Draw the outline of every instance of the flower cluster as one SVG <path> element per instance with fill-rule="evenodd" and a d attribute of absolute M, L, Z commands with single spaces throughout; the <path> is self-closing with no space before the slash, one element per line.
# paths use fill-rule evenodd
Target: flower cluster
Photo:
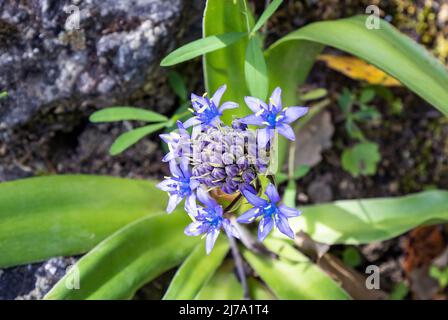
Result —
<path fill-rule="evenodd" d="M 276 88 L 267 103 L 253 97 L 245 97 L 245 103 L 255 113 L 240 119 L 234 119 L 231 126 L 225 126 L 220 118 L 224 110 L 236 108 L 238 104 L 231 102 L 225 102 L 220 107 L 220 101 L 226 89 L 225 85 L 217 90 L 210 100 L 207 95 L 199 96 L 192 93 L 191 98 L 193 116 L 184 123 L 177 122 L 178 130 L 161 136 L 170 150 L 162 160 L 169 163 L 171 175 L 157 186 L 169 194 L 167 213 L 173 212 L 180 202 L 185 199 L 184 208 L 193 221 L 185 230 L 185 234 L 191 236 L 203 235 L 206 239 L 206 250 L 209 254 L 221 230 L 224 230 L 228 237 L 239 237 L 236 223 L 252 223 L 259 218 L 258 239 L 262 242 L 275 226 L 284 234 L 292 238 L 294 234 L 289 225 L 288 219 L 300 215 L 299 211 L 279 203 L 280 197 L 274 185 L 270 183 L 264 187 L 266 198 L 259 197 L 262 189 L 259 176 L 268 174 L 273 139 L 276 132 L 291 140 L 295 139 L 294 132 L 289 124 L 308 112 L 306 107 L 282 108 L 280 88 Z M 228 212 L 208 192 L 216 188 L 227 194 L 245 198 L 253 207 L 238 217 L 234 217 L 233 212 Z M 260 126 L 254 131 L 249 129 L 248 125 Z M 190 134 L 188 128 L 192 127 Z"/>

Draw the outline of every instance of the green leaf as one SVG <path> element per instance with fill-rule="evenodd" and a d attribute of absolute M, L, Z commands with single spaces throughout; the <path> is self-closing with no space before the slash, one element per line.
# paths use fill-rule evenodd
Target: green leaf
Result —
<path fill-rule="evenodd" d="M 200 291 L 195 298 L 197 300 L 243 300 L 243 289 L 241 285 L 238 281 L 235 275 L 233 261 L 227 260 L 223 264 L 213 276 Z M 251 298 L 255 300 L 271 300 L 275 299 L 272 293 L 261 283 L 257 280 L 251 277 L 247 278 Z"/>
<path fill-rule="evenodd" d="M 168 289 L 163 298 L 165 300 L 189 300 L 194 299 L 201 289 L 209 280 L 220 266 L 226 255 L 229 247 L 225 237 L 221 236 L 218 239 L 210 255 L 206 254 L 204 241 L 197 245 L 196 249 L 188 257 L 176 273 Z"/>
<path fill-rule="evenodd" d="M 360 244 L 390 239 L 418 226 L 438 223 L 448 221 L 448 191 L 438 191 L 434 190 L 418 193 L 402 197 L 336 201 L 331 203 L 299 207 L 303 213 L 299 218 L 290 219 L 291 226 L 296 233 L 302 230 L 307 233 L 316 241 L 331 244 Z M 276 232 L 276 236 L 282 235 Z"/>
<path fill-rule="evenodd" d="M 246 83 L 249 89 L 251 95 L 260 99 L 264 101 L 267 97 L 268 92 L 268 83 L 266 63 L 264 57 L 262 49 L 262 45 L 259 37 L 253 35 L 249 40 L 246 52 L 245 67 L 245 71 Z"/>
<path fill-rule="evenodd" d="M 362 262 L 362 257 L 357 248 L 353 247 L 348 247 L 343 251 L 342 256 L 343 262 L 347 265 L 351 267 L 355 267 L 359 266 Z"/>
<path fill-rule="evenodd" d="M 1 99 L 8 96 L 8 93 L 5 91 L 1 92 L 0 93 L 0 99 Z"/>
<path fill-rule="evenodd" d="M 265 243 L 268 248 L 279 255 L 279 259 L 275 259 L 262 255 L 256 255 L 246 249 L 243 253 L 245 258 L 255 271 L 263 280 L 278 298 L 287 300 L 298 299 L 302 300 L 321 299 L 329 300 L 338 299 L 349 299 L 347 293 L 341 288 L 313 262 L 286 242 L 278 240 L 266 239 Z"/>
<path fill-rule="evenodd" d="M 344 150 L 341 160 L 342 167 L 347 171 L 351 173 L 352 176 L 356 177 L 360 175 L 374 175 L 377 169 L 377 165 L 381 158 L 381 156 L 378 149 L 378 145 L 376 143 L 367 142 L 363 143 L 360 143 L 354 146 L 353 148 Z"/>
<path fill-rule="evenodd" d="M 441 289 L 443 290 L 448 284 L 448 267 L 441 269 L 439 267 L 432 265 L 429 270 L 429 275 L 433 278 L 437 280 Z"/>
<path fill-rule="evenodd" d="M 228 110 L 221 118 L 226 124 L 230 124 L 234 116 L 239 117 L 247 115 L 251 110 L 244 104 L 244 96 L 249 94 L 244 75 L 244 67 L 245 55 L 248 39 L 246 36 L 236 43 L 221 50 L 209 53 L 204 56 L 203 65 L 205 84 L 208 92 L 213 93 L 223 84 L 227 84 L 227 89 L 221 101 L 233 101 L 239 103 L 239 108 Z M 228 32 L 248 32 L 245 11 L 245 0 L 228 1 L 216 0 L 207 0 L 204 14 L 203 27 L 203 36 L 205 37 Z M 253 26 L 253 17 L 248 12 L 249 27 Z"/>
<path fill-rule="evenodd" d="M 172 52 L 162 60 L 160 66 L 170 66 L 186 61 L 190 60 L 194 58 L 226 47 L 242 39 L 247 34 L 243 32 L 229 32 L 220 34 L 208 36 L 194 41 L 187 44 L 179 48 Z"/>
<path fill-rule="evenodd" d="M 283 201 L 286 206 L 294 208 L 295 206 L 296 208 L 296 196 L 297 192 L 296 188 L 296 184 L 295 180 L 289 180 L 289 181 L 285 189 L 283 197 Z"/>
<path fill-rule="evenodd" d="M 294 179 L 299 179 L 307 175 L 309 172 L 311 168 L 309 165 L 299 165 L 295 170 L 293 176 L 294 174 Z"/>
<path fill-rule="evenodd" d="M 405 283 L 401 282 L 394 286 L 394 288 L 389 296 L 390 301 L 391 300 L 402 300 L 408 295 L 409 291 L 409 289 Z"/>
<path fill-rule="evenodd" d="M 243 289 L 235 276 L 232 263 L 229 262 L 224 264 L 207 283 L 200 291 L 195 298 L 197 300 L 242 300 L 243 296 Z"/>
<path fill-rule="evenodd" d="M 281 47 L 288 43 L 302 43 L 306 40 L 334 47 L 352 54 L 372 64 L 397 79 L 417 94 L 440 110 L 443 114 L 448 115 L 448 73 L 444 65 L 434 57 L 424 48 L 383 20 L 381 20 L 379 29 L 367 29 L 365 23 L 367 16 L 357 16 L 349 18 L 332 21 L 323 21 L 310 24 L 287 35 L 272 45 L 268 52 L 282 52 Z M 285 63 L 282 68 L 276 71 L 280 76 L 292 70 L 288 65 L 292 62 L 289 57 L 284 56 Z M 307 46 L 306 42 L 297 50 L 296 54 L 302 55 L 304 50 Z M 270 64 L 268 59 L 268 69 L 270 69 Z M 297 56 L 296 60 L 301 61 Z"/>
<path fill-rule="evenodd" d="M 0 184 L 0 268 L 39 261 L 55 256 L 73 255 L 85 252 L 109 235 L 128 223 L 145 215 L 164 210 L 166 197 L 165 193 L 156 188 L 153 182 L 96 176 L 72 175 L 31 178 Z"/>
<path fill-rule="evenodd" d="M 188 91 L 186 87 L 185 82 L 181 75 L 178 72 L 172 71 L 168 73 L 168 81 L 170 85 L 173 90 L 178 96 L 182 102 L 188 100 Z"/>
<path fill-rule="evenodd" d="M 271 92 L 277 87 L 282 88 L 282 104 L 286 107 L 299 105 L 299 96 L 296 90 L 305 82 L 318 54 L 322 51 L 323 46 L 315 43 L 303 41 L 291 41 L 282 43 L 274 47 L 272 46 L 264 52 L 267 66 L 270 91 Z M 286 156 L 289 141 L 282 136 L 279 136 L 278 143 L 278 164 L 281 168 L 286 160 Z M 303 118 L 296 123 L 304 122 Z"/>
<path fill-rule="evenodd" d="M 160 114 L 153 111 L 143 109 L 134 107 L 113 107 L 109 108 L 106 108 L 95 112 L 90 116 L 89 120 L 94 123 L 101 122 L 110 122 L 130 120 L 137 120 L 149 122 L 160 122 L 167 121 L 168 118 Z"/>
<path fill-rule="evenodd" d="M 353 101 L 354 98 L 352 93 L 346 88 L 343 88 L 343 90 L 339 97 L 338 98 L 338 104 L 341 109 L 345 115 L 351 111 L 351 109 Z"/>
<path fill-rule="evenodd" d="M 116 155 L 122 152 L 130 147 L 136 143 L 147 135 L 157 131 L 163 128 L 167 124 L 163 123 L 161 124 L 155 124 L 142 127 L 124 133 L 119 136 L 114 142 L 111 147 L 109 151 L 111 155 Z"/>
<path fill-rule="evenodd" d="M 327 90 L 323 88 L 318 88 L 305 93 L 300 96 L 300 100 L 303 101 L 307 101 L 320 99 L 324 97 L 328 94 Z"/>
<path fill-rule="evenodd" d="M 255 25 L 252 29 L 253 34 L 254 33 L 260 29 L 275 12 L 284 0 L 274 0 L 269 5 L 259 18 Z"/>
<path fill-rule="evenodd" d="M 362 104 L 369 103 L 375 96 L 375 90 L 371 88 L 367 88 L 362 90 L 359 100 Z"/>
<path fill-rule="evenodd" d="M 183 210 L 178 210 L 170 215 L 158 210 L 158 215 L 146 217 L 133 222 L 111 235 L 78 261 L 73 268 L 76 272 L 68 272 L 51 290 L 44 298 L 49 300 L 120 299 L 130 299 L 139 288 L 156 277 L 179 264 L 192 251 L 199 238 L 186 236 L 182 231 L 188 223 L 188 216 L 184 214 Z M 79 275 L 79 290 L 67 289 L 67 283 L 72 282 L 75 275 Z"/>

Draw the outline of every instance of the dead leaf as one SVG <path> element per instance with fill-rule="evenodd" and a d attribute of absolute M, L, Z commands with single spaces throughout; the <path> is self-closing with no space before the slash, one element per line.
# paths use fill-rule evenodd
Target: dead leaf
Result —
<path fill-rule="evenodd" d="M 324 54 L 323 55 L 319 55 L 317 59 L 326 63 L 328 67 L 334 70 L 338 71 L 347 76 L 355 80 L 365 81 L 371 84 L 387 86 L 401 86 L 400 82 L 394 78 L 388 75 L 374 66 L 366 62 L 355 57 L 349 56 L 340 56 Z"/>
<path fill-rule="evenodd" d="M 332 254 L 328 253 L 330 246 L 326 244 L 313 241 L 310 236 L 302 231 L 300 231 L 295 238 L 295 242 L 302 252 L 316 261 L 319 267 L 337 282 L 338 282 L 345 291 L 354 299 L 369 300 L 378 300 L 387 298 L 387 294 L 381 290 L 368 290 L 365 284 L 366 277 L 354 269 L 346 265 L 337 257 Z"/>
<path fill-rule="evenodd" d="M 411 290 L 415 298 L 425 300 L 430 299 L 434 299 L 439 290 L 439 286 L 436 280 L 429 275 L 429 269 L 434 260 L 442 255 L 445 250 L 446 244 L 444 238 L 443 231 L 440 226 L 423 226 L 413 230 L 403 237 L 401 246 L 404 252 L 404 256 L 401 262 L 404 271 L 410 283 Z"/>

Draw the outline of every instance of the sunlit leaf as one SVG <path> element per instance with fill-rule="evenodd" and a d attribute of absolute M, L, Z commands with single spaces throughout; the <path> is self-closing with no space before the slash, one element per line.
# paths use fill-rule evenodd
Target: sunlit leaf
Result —
<path fill-rule="evenodd" d="M 110 107 L 112 108 L 107 108 L 97 111 L 90 116 L 89 120 L 94 123 L 101 122 L 112 122 L 128 120 L 137 120 L 149 122 L 161 122 L 169 120 L 166 116 L 160 114 L 153 111 L 143 109 L 134 107 Z"/>
<path fill-rule="evenodd" d="M 17 181 L 0 183 L 0 267 L 5 267 L 44 260 L 54 256 L 73 255 L 85 252 L 116 230 L 132 221 L 149 214 L 164 210 L 166 203 L 166 194 L 155 187 L 155 183 L 147 181 L 132 180 L 109 177 L 76 175 L 31 178 Z"/>
<path fill-rule="evenodd" d="M 210 255 L 207 255 L 205 251 L 205 241 L 201 241 L 177 271 L 171 282 L 169 287 L 163 298 L 165 300 L 175 300 L 184 299 L 182 300 L 194 299 L 201 289 L 210 279 L 221 264 L 225 257 L 228 251 L 228 245 L 227 240 L 224 236 L 218 237 L 218 239 Z"/>
<path fill-rule="evenodd" d="M 433 190 L 402 197 L 335 201 L 330 203 L 299 207 L 303 213 L 299 218 L 290 219 L 291 225 L 295 232 L 302 230 L 309 234 L 315 241 L 332 244 L 340 243 L 349 244 L 359 244 L 386 240 L 397 236 L 420 225 L 426 225 L 448 221 L 448 191 Z"/>
<path fill-rule="evenodd" d="M 243 32 L 229 32 L 221 34 L 208 36 L 195 41 L 189 43 L 179 48 L 172 52 L 161 61 L 161 66 L 169 66 L 193 59 L 193 58 L 227 47 L 241 39 L 247 34 Z"/>
<path fill-rule="evenodd" d="M 116 155 L 122 152 L 130 147 L 146 136 L 159 130 L 166 126 L 166 123 L 160 124 L 155 124 L 142 127 L 126 132 L 122 134 L 115 140 L 110 149 L 110 155 Z"/>
<path fill-rule="evenodd" d="M 213 93 L 223 84 L 227 84 L 227 89 L 221 101 L 233 101 L 239 103 L 239 108 L 229 110 L 220 118 L 229 125 L 234 116 L 240 117 L 248 114 L 250 110 L 245 105 L 244 100 L 244 96 L 249 95 L 249 91 L 246 85 L 244 70 L 245 53 L 248 41 L 247 36 L 236 43 L 221 50 L 206 54 L 203 61 L 204 77 L 206 87 L 208 92 Z M 203 37 L 230 32 L 248 32 L 245 10 L 246 6 L 244 0 L 227 1 L 217 0 L 207 0 L 204 14 L 203 27 Z M 253 27 L 253 18 L 250 12 L 248 12 L 249 29 Z"/>
<path fill-rule="evenodd" d="M 266 65 L 259 37 L 254 36 L 249 39 L 248 45 L 246 51 L 245 68 L 245 72 L 246 82 L 249 89 L 251 95 L 260 99 L 265 100 L 267 96 L 268 86 L 268 82 Z"/>
<path fill-rule="evenodd" d="M 244 256 L 249 263 L 278 298 L 288 300 L 298 299 L 302 300 L 315 299 L 336 300 L 349 299 L 349 297 L 345 291 L 316 265 L 305 256 L 286 242 L 278 240 L 266 239 L 265 243 L 270 250 L 278 254 L 279 258 L 275 259 L 262 255 L 257 255 L 247 250 L 244 251 Z"/>
<path fill-rule="evenodd" d="M 119 299 L 130 299 L 141 286 L 182 262 L 198 242 L 198 238 L 186 236 L 183 231 L 190 218 L 180 210 L 169 215 L 159 210 L 158 215 L 141 218 L 122 228 L 99 244 L 91 251 L 79 260 L 73 268 L 51 290 L 44 298 L 49 300 Z M 73 290 L 66 284 L 74 280 L 73 276 L 79 276 L 79 289 Z"/>
<path fill-rule="evenodd" d="M 252 32 L 255 32 L 259 30 L 275 12 L 284 0 L 273 0 L 262 14 L 252 29 Z"/>
<path fill-rule="evenodd" d="M 302 62 L 298 57 L 302 56 L 306 50 L 314 48 L 310 41 L 334 47 L 352 54 L 374 65 L 396 79 L 444 113 L 448 115 L 448 72 L 444 65 L 434 57 L 430 55 L 426 49 L 400 32 L 384 20 L 380 20 L 380 29 L 367 29 L 365 23 L 368 16 L 356 16 L 350 18 L 312 23 L 291 33 L 274 43 L 267 51 L 267 59 L 271 85 L 282 84 L 291 79 L 284 75 L 296 69 L 289 65 L 295 66 L 294 60 Z M 274 78 L 270 77 L 276 68 L 278 75 Z M 308 63 L 305 62 L 305 68 L 308 72 Z M 295 50 L 296 57 L 291 56 Z M 285 79 L 279 79 L 282 75 Z M 283 63 L 279 59 L 284 59 Z"/>

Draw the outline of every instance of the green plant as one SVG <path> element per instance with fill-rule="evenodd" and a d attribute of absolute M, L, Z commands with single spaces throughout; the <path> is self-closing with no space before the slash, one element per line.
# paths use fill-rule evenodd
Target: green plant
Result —
<path fill-rule="evenodd" d="M 429 272 L 430 276 L 438 281 L 439 285 L 442 290 L 446 288 L 448 285 L 448 268 L 440 268 L 436 266 L 431 266 Z"/>
<path fill-rule="evenodd" d="M 85 254 L 74 267 L 80 276 L 80 290 L 69 290 L 65 284 L 75 275 L 69 272 L 47 295 L 46 299 L 129 299 L 143 285 L 170 269 L 180 265 L 165 298 L 201 299 L 206 298 L 235 299 L 243 297 L 243 287 L 230 270 L 226 255 L 230 247 L 219 239 L 211 255 L 204 255 L 203 244 L 197 238 L 184 236 L 183 231 L 189 219 L 179 208 L 169 216 L 165 214 L 166 195 L 155 187 L 156 182 L 93 176 L 52 176 L 2 183 L 0 190 L 0 268 L 38 261 L 59 255 Z M 442 112 L 448 115 L 448 75 L 444 67 L 418 45 L 382 20 L 379 30 L 367 30 L 364 16 L 310 24 L 282 38 L 265 50 L 260 28 L 283 1 L 274 0 L 256 23 L 245 0 L 228 1 L 208 0 L 204 15 L 204 37 L 172 52 L 162 61 L 162 65 L 169 66 L 203 55 L 204 78 L 207 89 L 213 92 L 226 83 L 229 89 L 223 99 L 238 102 L 240 107 L 236 112 L 224 114 L 223 119 L 229 126 L 232 116 L 246 116 L 250 111 L 244 107 L 243 97 L 250 94 L 265 99 L 269 90 L 279 86 L 283 89 L 284 105 L 296 105 L 301 97 L 297 97 L 297 89 L 304 82 L 319 52 L 327 45 L 349 52 L 373 64 L 399 80 Z M 316 241 L 332 244 L 358 244 L 389 239 L 420 225 L 448 220 L 448 191 L 433 190 L 397 198 L 349 200 L 301 207 L 303 214 L 292 221 L 293 232 L 305 231 Z M 248 276 L 247 287 L 254 298 L 305 299 L 350 299 L 350 295 L 288 239 L 276 232 L 265 241 L 266 251 L 275 254 L 259 254 L 250 247 L 242 249 L 242 255 L 259 277 Z M 170 119 L 154 112 L 128 107 L 118 107 L 99 111 L 91 117 L 92 122 L 126 121 L 135 120 L 154 123 L 125 133 L 111 147 L 111 154 L 118 154 L 147 134 L 172 126 L 180 117 L 179 113 Z M 279 165 L 287 159 L 288 145 L 284 139 L 279 141 Z M 199 268 L 203 273 L 196 277 L 185 276 Z M 299 174 L 287 174 L 290 182 L 304 173 L 304 168 Z M 184 91 L 177 88 L 178 93 L 184 96 Z M 268 180 L 261 183 L 266 187 Z"/>

